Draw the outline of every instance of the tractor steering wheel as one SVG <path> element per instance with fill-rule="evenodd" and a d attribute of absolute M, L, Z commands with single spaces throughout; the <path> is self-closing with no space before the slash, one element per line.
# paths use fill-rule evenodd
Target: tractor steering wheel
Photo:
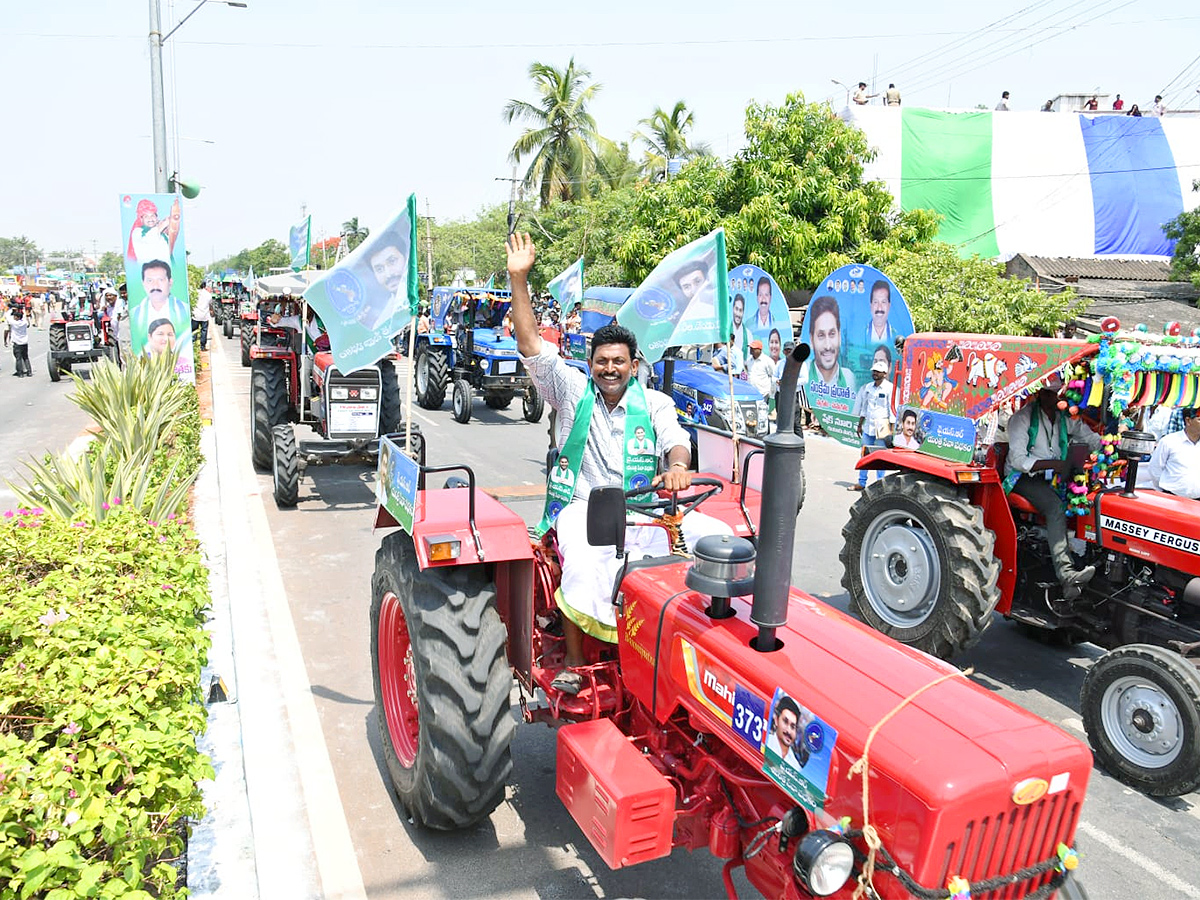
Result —
<path fill-rule="evenodd" d="M 692 511 L 705 501 L 723 490 L 723 483 L 718 479 L 698 477 L 692 479 L 691 486 L 706 486 L 708 489 L 686 497 L 681 501 L 678 496 L 678 492 L 671 492 L 670 496 L 635 502 L 632 498 L 646 494 L 648 489 L 634 489 L 625 492 L 627 508 L 632 511 L 650 514 L 657 513 L 683 516 Z"/>

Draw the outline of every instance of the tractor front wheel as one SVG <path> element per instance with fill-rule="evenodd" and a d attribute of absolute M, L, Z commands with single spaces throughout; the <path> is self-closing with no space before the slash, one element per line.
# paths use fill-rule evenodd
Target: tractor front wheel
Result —
<path fill-rule="evenodd" d="M 252 341 L 253 329 L 247 327 L 245 320 L 240 325 L 241 361 L 242 367 L 249 367 L 251 364 L 250 349 Z"/>
<path fill-rule="evenodd" d="M 417 347 L 415 363 L 415 385 L 417 402 L 424 409 L 440 409 L 444 401 L 448 376 L 446 355 L 439 350 L 432 350 L 427 343 Z"/>
<path fill-rule="evenodd" d="M 505 391 L 496 393 L 485 394 L 484 400 L 487 407 L 492 409 L 501 410 L 507 409 L 511 405 L 514 395 L 514 391 Z"/>
<path fill-rule="evenodd" d="M 251 374 L 250 426 L 253 464 L 261 470 L 270 470 L 273 464 L 273 428 L 288 421 L 289 401 L 287 375 L 283 363 L 275 360 L 255 360 Z"/>
<path fill-rule="evenodd" d="M 470 421 L 471 415 L 473 398 L 471 386 L 462 378 L 456 377 L 453 382 L 452 405 L 453 417 L 455 421 L 464 424 Z"/>
<path fill-rule="evenodd" d="M 993 557 L 994 534 L 983 525 L 982 512 L 954 487 L 910 473 L 900 473 L 873 481 L 850 509 L 850 520 L 843 529 L 844 546 L 840 556 L 844 569 L 842 584 L 849 592 L 853 610 L 865 623 L 901 642 L 946 660 L 973 645 L 989 625 L 998 599 L 999 561 Z"/>
<path fill-rule="evenodd" d="M 545 405 L 544 401 L 540 396 L 535 386 L 530 384 L 523 394 L 523 415 L 526 421 L 531 423 L 535 423 L 539 422 L 543 414 Z"/>
<path fill-rule="evenodd" d="M 421 572 L 410 536 L 396 531 L 386 537 L 377 553 L 372 583 L 371 648 L 376 718 L 385 760 L 394 791 L 414 819 L 427 827 L 444 830 L 465 828 L 487 817 L 503 799 L 505 782 L 512 768 L 510 746 L 515 728 L 509 701 L 512 679 L 506 656 L 506 631 L 495 604 L 495 592 L 481 566 L 458 566 Z"/>
<path fill-rule="evenodd" d="M 298 488 L 299 476 L 297 443 L 293 426 L 289 424 L 279 424 L 272 429 L 273 443 L 273 493 L 277 506 L 281 508 L 290 508 L 296 506 L 298 499 Z"/>
<path fill-rule="evenodd" d="M 1081 711 L 1086 733 L 1099 762 L 1112 776 L 1152 797 L 1176 797 L 1200 788 L 1200 676 L 1195 665 L 1175 652 L 1147 644 L 1131 644 L 1105 654 L 1087 671 L 1081 693 Z"/>
<path fill-rule="evenodd" d="M 55 383 L 60 381 L 62 372 L 57 361 L 54 357 L 52 352 L 48 352 L 47 357 L 50 380 Z"/>

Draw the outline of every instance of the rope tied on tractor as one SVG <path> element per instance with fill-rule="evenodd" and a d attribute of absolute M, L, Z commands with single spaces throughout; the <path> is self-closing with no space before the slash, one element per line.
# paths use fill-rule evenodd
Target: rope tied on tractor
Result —
<path fill-rule="evenodd" d="M 1053 856 L 1011 874 L 997 876 L 972 883 L 958 875 L 952 875 L 946 888 L 928 888 L 920 884 L 891 857 L 870 820 L 870 748 L 877 734 L 894 716 L 924 693 L 944 682 L 957 677 L 967 678 L 975 672 L 970 668 L 952 671 L 920 687 L 904 698 L 872 727 L 864 744 L 862 755 L 851 767 L 847 775 L 848 780 L 858 776 L 862 778 L 863 828 L 843 831 L 848 839 L 861 838 L 868 848 L 865 856 L 856 849 L 855 854 L 861 861 L 861 869 L 853 895 L 853 900 L 865 897 L 876 900 L 880 897 L 873 882 L 876 869 L 894 876 L 912 896 L 925 900 L 970 900 L 972 891 L 982 893 L 1012 886 L 1052 871 L 1056 873 L 1047 883 L 1025 896 L 1026 900 L 1047 900 L 1078 864 L 1078 856 L 1075 850 L 1059 843 Z M 877 857 L 883 861 L 877 866 Z"/>

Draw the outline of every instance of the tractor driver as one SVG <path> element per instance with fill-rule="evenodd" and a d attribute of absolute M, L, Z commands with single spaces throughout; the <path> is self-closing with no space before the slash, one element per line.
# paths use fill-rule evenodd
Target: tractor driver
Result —
<path fill-rule="evenodd" d="M 573 694 L 579 692 L 583 678 L 571 668 L 585 665 L 583 633 L 608 642 L 616 641 L 615 611 L 611 602 L 613 583 L 621 564 L 613 547 L 592 547 L 586 541 L 587 500 L 592 487 L 623 484 L 628 488 L 647 484 L 673 491 L 685 491 L 691 484 L 689 437 L 677 421 L 673 400 L 660 392 L 643 388 L 636 378 L 638 368 L 636 336 L 615 322 L 594 332 L 590 350 L 591 378 L 563 362 L 557 347 L 541 338 L 530 297 L 527 278 L 535 259 L 535 248 L 528 234 L 514 234 L 507 239 L 507 265 L 511 283 L 514 329 L 521 360 L 542 397 L 557 413 L 558 439 L 573 477 L 573 488 L 563 491 L 567 479 L 561 475 L 548 485 L 546 510 L 539 531 L 555 526 L 562 560 L 560 608 L 563 616 L 567 668 L 556 677 L 552 687 Z M 658 527 L 631 527 L 627 534 L 627 551 L 636 557 L 669 553 L 665 532 Z M 683 533 L 690 547 L 705 534 L 730 532 L 722 522 L 693 512 L 683 519 Z M 627 447 L 641 428 L 657 449 L 652 455 L 630 454 Z M 661 474 L 654 474 L 663 458 L 667 467 Z"/>
<path fill-rule="evenodd" d="M 1017 494 L 1030 502 L 1045 519 L 1047 539 L 1053 563 L 1065 599 L 1075 599 L 1096 573 L 1093 565 L 1077 570 L 1069 549 L 1064 503 L 1048 479 L 1055 474 L 1064 479 L 1067 474 L 1067 452 L 1070 441 L 1084 441 L 1093 452 L 1099 448 L 1101 438 L 1079 418 L 1070 416 L 1058 408 L 1058 393 L 1063 385 L 1061 377 L 1054 373 L 1042 385 L 1034 399 L 1012 415 L 1007 426 L 1009 445 L 1004 483 L 1005 491 Z"/>

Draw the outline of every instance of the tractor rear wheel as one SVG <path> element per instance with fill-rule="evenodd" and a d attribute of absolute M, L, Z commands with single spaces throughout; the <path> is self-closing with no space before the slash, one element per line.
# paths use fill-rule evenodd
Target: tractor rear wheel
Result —
<path fill-rule="evenodd" d="M 399 431 L 402 417 L 400 388 L 397 374 L 393 362 L 389 360 L 382 360 L 379 364 L 381 374 L 380 417 L 380 435 Z"/>
<path fill-rule="evenodd" d="M 471 386 L 462 378 L 456 377 L 453 382 L 452 407 L 454 420 L 462 424 L 469 422 L 471 415 L 473 398 Z"/>
<path fill-rule="evenodd" d="M 223 334 L 226 339 L 231 339 L 233 336 L 233 323 L 231 314 L 227 314 L 223 324 Z"/>
<path fill-rule="evenodd" d="M 424 409 L 440 409 L 444 401 L 448 379 L 448 367 L 446 355 L 439 350 L 431 349 L 427 343 L 417 348 L 415 363 L 415 385 L 417 402 Z"/>
<path fill-rule="evenodd" d="M 1200 674 L 1194 664 L 1173 651 L 1147 644 L 1131 644 L 1105 654 L 1087 671 L 1081 693 L 1081 711 L 1086 733 L 1099 762 L 1112 776 L 1152 797 L 1178 797 L 1200 787 Z"/>
<path fill-rule="evenodd" d="M 289 403 L 287 375 L 283 363 L 275 360 L 255 360 L 251 371 L 251 386 L 250 423 L 253 464 L 261 470 L 270 470 L 273 464 L 273 428 L 288 421 Z"/>
<path fill-rule="evenodd" d="M 982 512 L 953 486 L 908 473 L 899 473 L 872 482 L 850 509 L 850 520 L 843 529 L 844 546 L 840 556 L 844 569 L 842 584 L 850 593 L 852 610 L 869 625 L 899 641 L 946 660 L 975 644 L 990 623 L 999 595 L 1000 562 L 993 557 L 995 535 L 983 525 Z"/>
<path fill-rule="evenodd" d="M 486 405 L 491 409 L 502 410 L 506 409 L 510 406 L 515 395 L 514 391 L 506 391 L 502 392 L 485 394 L 484 400 Z"/>
<path fill-rule="evenodd" d="M 289 423 L 274 426 L 272 431 L 273 441 L 273 493 L 277 506 L 281 508 L 290 508 L 296 506 L 298 499 L 298 488 L 299 476 L 297 443 L 293 426 Z"/>
<path fill-rule="evenodd" d="M 241 363 L 243 367 L 248 367 L 251 365 L 250 348 L 252 342 L 253 330 L 243 321 L 240 327 L 241 359 Z"/>
<path fill-rule="evenodd" d="M 531 423 L 535 423 L 539 422 L 543 414 L 545 405 L 535 386 L 530 384 L 523 394 L 523 415 L 525 420 Z"/>
<path fill-rule="evenodd" d="M 377 552 L 372 584 L 371 649 L 376 718 L 385 760 L 394 791 L 413 818 L 427 827 L 444 830 L 465 828 L 487 817 L 504 798 L 505 782 L 512 768 L 510 746 L 515 728 L 509 701 L 512 679 L 506 656 L 506 631 L 495 604 L 495 592 L 482 566 L 459 566 L 421 572 L 410 536 L 396 531 L 385 538 Z"/>

